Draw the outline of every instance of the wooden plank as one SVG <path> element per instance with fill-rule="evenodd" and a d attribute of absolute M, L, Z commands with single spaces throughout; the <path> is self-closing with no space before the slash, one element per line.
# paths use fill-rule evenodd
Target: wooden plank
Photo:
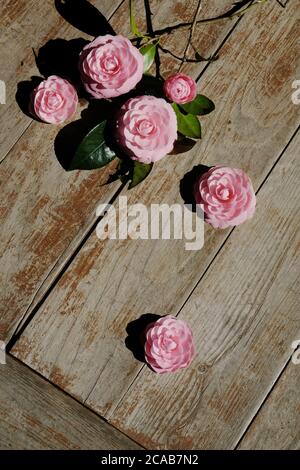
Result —
<path fill-rule="evenodd" d="M 55 138 L 58 129 L 51 127 L 41 127 L 33 123 L 27 135 L 16 144 L 11 155 L 0 166 L 0 177 L 3 194 L 0 205 L 0 214 L 2 233 L 0 254 L 1 258 L 1 299 L 0 338 L 4 341 L 9 340 L 22 318 L 28 315 L 75 248 L 96 219 L 95 208 L 98 202 L 108 202 L 120 184 L 116 183 L 108 187 L 104 185 L 113 169 L 115 164 L 103 171 L 81 172 L 64 172 L 55 155 L 52 142 Z"/>
<path fill-rule="evenodd" d="M 30 118 L 21 112 L 15 98 L 18 85 L 21 81 L 30 80 L 30 77 L 40 75 L 35 63 L 34 52 L 49 41 L 58 37 L 69 40 L 80 37 L 89 40 L 89 35 L 73 27 L 58 14 L 52 0 L 43 1 L 42 12 L 37 0 L 23 0 L 16 2 L 12 0 L 5 0 L 0 20 L 1 29 L 0 42 L 2 53 L 0 59 L 1 80 L 6 83 L 6 105 L 0 106 L 0 162 L 4 159 L 14 144 L 32 122 Z M 151 2 L 151 7 L 154 13 L 153 22 L 156 29 L 170 25 L 166 20 L 172 12 L 172 24 L 189 21 L 196 6 L 195 0 L 188 0 L 184 6 L 180 1 L 172 2 L 171 7 L 169 1 L 164 0 L 163 2 Z M 215 42 L 222 39 L 233 25 L 228 22 L 221 22 L 217 25 L 203 25 L 199 26 L 203 31 L 200 49 L 205 54 L 209 55 L 214 51 L 213 47 Z M 181 39 L 178 43 L 178 32 L 165 37 L 162 41 L 163 45 L 173 51 L 180 53 L 184 46 L 189 31 L 186 29 L 179 33 Z M 100 10 L 102 14 L 108 17 L 115 11 L 123 0 L 108 1 L 92 0 L 91 3 Z M 117 14 L 120 19 L 117 23 L 119 30 L 129 33 L 128 18 L 128 4 L 127 0 Z M 222 7 L 216 0 L 212 0 L 209 7 L 203 8 L 204 14 L 207 10 L 213 15 L 219 15 L 231 5 L 230 0 L 224 0 Z M 138 14 L 138 22 L 141 28 L 146 28 L 144 1 L 140 0 L 135 3 Z M 165 60 L 165 73 L 173 72 L 175 67 L 180 63 L 169 55 Z M 199 65 L 195 64 L 190 68 L 199 73 Z M 41 14 L 48 20 L 40 22 Z"/>
<path fill-rule="evenodd" d="M 194 15 L 198 4 L 198 0 L 171 1 L 169 0 L 152 0 L 149 2 L 142 0 L 135 0 L 138 26 L 142 32 L 147 30 L 147 23 L 145 13 L 145 4 L 149 3 L 150 6 L 152 23 L 154 31 L 163 29 L 172 25 L 177 25 L 192 21 Z M 237 22 L 237 17 L 230 20 L 223 20 L 218 22 L 199 24 L 196 32 L 193 38 L 193 44 L 203 58 L 207 58 L 213 55 L 231 30 L 232 30 Z M 165 77 L 178 71 L 181 64 L 179 60 L 173 57 L 170 53 L 174 53 L 177 57 L 182 57 L 189 37 L 189 28 L 184 28 L 180 29 L 176 29 L 169 34 L 161 36 L 160 43 L 169 53 L 161 53 L 161 73 Z M 199 15 L 199 19 L 204 19 L 220 16 L 232 8 L 232 0 L 224 0 L 221 2 L 217 0 L 202 0 L 202 6 Z M 200 63 L 188 63 L 183 66 L 182 71 L 187 73 L 196 78 L 208 62 L 204 61 Z M 118 11 L 118 16 L 121 25 L 128 23 L 128 4 L 126 1 Z M 188 58 L 193 58 L 193 50 L 191 47 L 188 54 Z M 155 71 L 155 67 L 153 67 L 153 74 Z"/>
<path fill-rule="evenodd" d="M 103 186 L 116 163 L 101 171 L 64 173 L 54 154 L 53 145 L 58 131 L 57 127 L 34 123 L 1 164 L 1 175 L 2 193 L 0 213 L 3 234 L 1 241 L 0 254 L 2 258 L 1 283 L 3 287 L 0 302 L 2 314 L 0 320 L 0 338 L 7 341 L 19 325 L 33 310 L 78 244 L 96 220 L 96 206 L 101 202 L 108 202 L 119 186 L 119 182 L 109 186 Z M 119 32 L 129 34 L 128 3 L 125 3 L 111 21 L 113 28 Z M 93 121 L 100 116 L 102 104 L 98 102 L 91 107 L 92 112 L 85 111 L 85 121 Z M 156 3 L 157 14 L 153 20 L 156 29 L 164 24 L 160 10 L 165 11 L 165 2 Z M 205 42 L 206 53 L 217 47 L 214 36 Z M 206 9 L 214 14 L 219 10 L 216 0 Z M 219 29 L 221 41 L 229 26 L 227 22 Z M 139 0 L 137 11 L 144 11 L 143 0 Z M 73 126 L 71 132 L 72 140 L 78 129 Z M 189 19 L 188 12 L 181 19 Z M 179 37 L 185 37 L 185 33 L 179 33 Z M 48 33 L 52 37 L 53 31 Z M 68 143 L 72 144 L 69 138 Z M 229 0 L 224 3 L 229 4 Z"/>
<path fill-rule="evenodd" d="M 107 187 L 105 184 L 116 163 L 102 171 L 66 173 L 58 161 L 54 147 L 57 134 L 63 126 L 51 126 L 34 122 L 2 162 L 0 169 L 0 177 L 2 192 L 0 207 L 0 217 L 2 232 L 0 251 L 1 262 L 0 339 L 7 342 L 21 320 L 29 314 L 80 241 L 96 220 L 95 208 L 98 202 L 108 202 L 119 186 L 119 182 Z M 53 1 L 43 2 L 44 8 L 49 8 L 49 20 L 46 33 L 43 28 L 35 40 L 38 47 L 44 44 L 40 42 L 54 37 L 58 34 L 66 38 L 80 36 L 79 32 L 62 18 L 56 10 Z M 81 108 L 77 114 L 77 119 L 83 117 L 82 124 L 71 123 L 58 154 L 64 156 L 76 135 L 80 135 L 84 126 L 90 128 L 96 123 L 101 115 L 100 102 L 92 105 L 89 110 Z M 23 6 L 11 26 L 31 30 L 30 38 L 40 23 L 40 11 L 31 4 L 28 11 L 21 1 Z M 23 123 L 25 119 L 20 110 L 6 111 L 12 116 L 15 140 L 19 137 L 18 127 L 14 117 L 16 114 Z M 107 14 L 112 13 L 121 2 L 97 2 L 93 3 L 102 7 Z M 16 76 L 16 64 L 12 60 L 12 65 L 7 68 L 12 75 Z M 20 51 L 13 41 L 12 43 L 16 49 L 16 57 Z M 5 12 L 11 15 L 12 4 Z M 27 65 L 33 69 L 32 60 Z M 30 71 L 26 69 L 23 76 Z M 2 120 L 7 120 L 3 114 Z"/>
<path fill-rule="evenodd" d="M 39 76 L 40 74 L 35 63 L 35 59 L 33 50 L 37 53 L 40 48 L 52 39 L 62 38 L 67 40 L 78 38 L 90 39 L 90 36 L 72 26 L 60 16 L 55 7 L 53 0 L 44 0 L 42 5 L 36 0 L 3 0 L 1 4 L 1 13 L 0 24 L 1 28 L 0 43 L 1 48 L 0 65 L 0 79 L 6 83 L 6 105 L 0 105 L 0 162 L 4 159 L 14 144 L 32 122 L 30 118 L 22 113 L 15 98 L 19 82 L 30 80 L 31 76 Z M 93 0 L 91 3 L 98 7 L 104 15 L 109 17 L 123 0 L 109 1 Z M 46 18 L 46 21 L 41 21 L 41 18 Z"/>
<path fill-rule="evenodd" d="M 109 421 L 148 448 L 172 448 L 233 449 L 258 410 L 291 355 L 291 343 L 300 336 L 300 299 L 297 287 L 300 267 L 298 222 L 300 196 L 297 183 L 300 175 L 300 167 L 297 152 L 300 141 L 299 133 L 258 194 L 256 217 L 243 230 L 235 230 L 219 255 L 180 312 L 180 317 L 188 321 L 194 334 L 197 356 L 190 368 L 181 373 L 160 377 L 145 367 L 131 387 Z"/>
<path fill-rule="evenodd" d="M 248 430 L 237 449 L 245 450 L 249 449 L 256 450 L 300 450 L 300 399 L 299 395 L 300 385 L 300 375 L 299 366 L 290 362 L 277 383 Z"/>
<path fill-rule="evenodd" d="M 49 449 L 53 450 L 98 449 L 119 450 L 140 449 L 140 447 L 90 411 L 44 380 L 13 358 L 7 357 L 7 365 L 0 365 L 0 450 L 26 450 Z"/>
<path fill-rule="evenodd" d="M 146 313 L 174 314 L 185 301 L 228 235 L 229 231 L 217 231 L 206 227 L 205 248 L 197 252 L 187 252 L 184 248 L 184 241 L 134 240 L 109 241 L 101 242 L 94 233 L 66 272 L 13 349 L 15 355 L 105 416 L 110 415 L 141 368 L 124 345 L 127 324 Z M 191 153 L 166 158 L 157 164 L 147 182 L 129 194 L 128 204 L 139 202 L 146 204 L 182 202 L 179 192 L 180 181 L 188 171 L 200 162 L 207 165 L 225 162 L 229 165 L 244 168 L 252 178 L 255 188 L 258 188 L 293 133 L 297 122 L 297 111 L 290 99 L 290 83 L 295 73 L 291 59 L 296 49 L 295 4 L 292 4 L 283 11 L 275 4 L 269 4 L 267 10 L 257 10 L 241 21 L 223 51 L 220 60 L 210 65 L 201 81 L 203 92 L 216 100 L 217 110 L 205 120 L 205 134 L 202 142 Z M 238 230 L 246 234 L 249 224 Z M 232 57 L 235 57 L 235 68 L 232 70 Z"/>

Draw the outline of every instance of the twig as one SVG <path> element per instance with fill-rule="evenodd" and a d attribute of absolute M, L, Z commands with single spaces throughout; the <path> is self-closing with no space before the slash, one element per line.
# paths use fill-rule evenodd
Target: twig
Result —
<path fill-rule="evenodd" d="M 258 5 L 265 3 L 270 0 L 257 0 L 252 4 L 229 15 L 228 12 L 221 15 L 217 17 L 197 20 L 196 22 L 196 26 L 201 24 L 217 22 L 223 20 L 230 20 L 234 18 L 234 17 L 238 17 L 242 16 L 252 8 Z M 182 23 L 167 27 L 160 30 L 154 31 L 155 36 L 163 37 L 170 34 L 174 31 L 179 29 L 192 27 L 193 22 L 187 22 L 186 23 Z M 251 0 L 249 0 L 249 4 Z"/>
<path fill-rule="evenodd" d="M 202 0 L 198 0 L 198 3 L 194 17 L 190 30 L 189 36 L 184 52 L 182 61 L 179 67 L 178 73 L 179 72 L 180 72 L 187 58 L 188 53 L 192 40 L 193 36 L 197 21 L 198 15 L 200 11 L 202 2 Z"/>
<path fill-rule="evenodd" d="M 167 27 L 160 30 L 151 31 L 151 36 L 137 37 L 131 39 L 132 42 L 136 43 L 140 46 L 157 41 L 158 45 L 157 54 L 158 57 L 158 49 L 165 53 L 168 53 L 176 59 L 181 61 L 179 72 L 185 62 L 195 62 L 216 60 L 214 56 L 207 59 L 200 56 L 193 42 L 193 36 L 197 25 L 208 23 L 212 23 L 224 20 L 231 20 L 236 17 L 241 17 L 251 9 L 259 5 L 266 3 L 269 0 L 242 0 L 234 5 L 229 11 L 217 17 L 197 20 L 197 18 L 201 8 L 201 0 L 199 0 L 197 8 L 192 22 L 182 23 Z M 184 28 L 190 28 L 189 38 L 182 58 L 162 46 L 159 42 L 162 38 L 171 34 L 172 32 Z M 188 51 L 190 46 L 192 46 L 196 54 L 196 59 L 190 59 L 187 58 Z M 276 0 L 279 5 L 284 8 L 286 7 L 280 0 Z M 147 0 L 148 8 L 148 14 L 150 10 L 148 0 Z"/>
<path fill-rule="evenodd" d="M 182 62 L 189 63 L 197 63 L 203 61 L 208 61 L 208 62 L 212 61 L 217 60 L 217 56 L 212 56 L 208 58 L 201 57 L 193 59 L 181 57 L 177 55 L 171 51 L 158 44 L 158 47 L 162 52 L 170 55 L 177 60 Z"/>

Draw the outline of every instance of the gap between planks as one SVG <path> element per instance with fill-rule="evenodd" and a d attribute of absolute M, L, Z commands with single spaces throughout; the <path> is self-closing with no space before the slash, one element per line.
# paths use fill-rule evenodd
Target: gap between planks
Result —
<path fill-rule="evenodd" d="M 270 389 L 266 394 L 263 400 L 259 405 L 256 412 L 253 415 L 248 424 L 245 425 L 245 428 L 237 442 L 234 447 L 234 450 L 238 450 L 239 446 L 242 445 L 243 442 L 248 433 L 255 421 L 257 417 L 260 413 L 265 405 L 266 405 L 267 401 L 271 396 L 276 387 L 280 382 L 284 374 L 289 366 L 291 365 L 292 361 L 292 357 L 295 352 L 294 350 L 291 355 L 288 359 L 285 364 L 279 372 L 278 375 L 270 388 Z"/>
<path fill-rule="evenodd" d="M 70 449 L 82 448 L 110 450 L 112 446 L 118 450 L 130 449 L 143 451 L 143 447 L 120 431 L 91 409 L 75 399 L 37 372 L 18 359 L 8 354 L 7 359 L 7 365 L 3 365 L 4 379 L 7 372 L 6 367 L 10 371 L 8 382 L 2 379 L 4 387 L 4 396 L 2 395 L 3 391 L 0 385 L 0 394 L 4 408 L 0 406 L 0 413 L 3 418 L 3 424 L 0 428 L 0 448 L 10 448 L 17 449 L 24 446 L 26 450 L 33 448 L 50 448 L 58 450 L 58 442 L 59 448 Z M 40 414 L 35 411 L 36 415 L 28 410 L 28 403 L 24 406 L 22 395 L 25 391 L 26 385 L 26 400 L 34 400 L 30 397 L 33 392 L 40 392 L 46 400 L 47 405 Z M 68 420 L 70 426 L 80 425 L 80 433 L 85 425 L 85 439 L 79 444 L 76 432 L 66 433 Z M 12 425 L 14 437 L 6 439 L 1 432 L 3 425 L 6 430 Z M 10 390 L 10 381 L 20 386 Z M 40 442 L 34 438 L 36 432 L 41 435 Z M 9 395 L 8 404 L 5 399 L 6 389 Z M 48 403 L 50 395 L 55 403 L 55 409 L 52 402 Z M 50 433 L 50 441 L 47 441 L 47 433 Z M 41 445 L 42 440 L 48 443 Z M 95 427 L 93 431 L 88 426 Z M 2 371 L 0 365 L 0 376 Z M 14 375 L 10 376 L 12 371 Z"/>

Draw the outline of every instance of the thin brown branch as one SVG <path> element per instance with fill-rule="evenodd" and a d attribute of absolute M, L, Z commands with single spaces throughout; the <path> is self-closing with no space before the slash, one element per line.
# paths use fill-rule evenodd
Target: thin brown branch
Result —
<path fill-rule="evenodd" d="M 192 22 L 182 23 L 164 28 L 160 30 L 152 31 L 151 37 L 137 38 L 132 38 L 131 41 L 137 43 L 138 47 L 153 42 L 157 42 L 158 48 L 163 52 L 169 54 L 177 60 L 181 62 L 179 69 L 179 72 L 185 62 L 190 62 L 211 61 L 216 59 L 216 55 L 208 58 L 201 57 L 193 41 L 193 37 L 197 26 L 201 24 L 217 22 L 223 20 L 230 20 L 236 17 L 241 17 L 252 8 L 265 3 L 270 0 L 242 0 L 234 5 L 230 10 L 217 17 L 197 20 L 201 7 L 202 0 L 199 0 L 195 14 Z M 190 28 L 189 36 L 182 58 L 171 51 L 161 46 L 160 40 L 164 37 L 172 33 L 172 32 L 184 28 Z M 188 58 L 189 47 L 192 47 L 195 53 L 195 59 Z M 280 6 L 285 7 L 280 0 L 276 0 Z"/>
<path fill-rule="evenodd" d="M 181 62 L 190 63 L 196 63 L 204 61 L 208 61 L 208 62 L 212 61 L 217 60 L 217 56 L 213 56 L 206 58 L 202 57 L 193 59 L 187 58 L 182 57 L 184 56 L 179 56 L 174 53 L 171 51 L 158 44 L 158 47 L 162 52 L 170 55 L 177 60 Z"/>
<path fill-rule="evenodd" d="M 193 21 L 191 25 L 190 31 L 187 43 L 183 54 L 183 58 L 181 64 L 180 64 L 178 72 L 180 72 L 187 58 L 189 49 L 192 41 L 197 21 L 198 16 L 201 8 L 202 0 L 198 0 L 198 4 L 194 15 Z"/>
<path fill-rule="evenodd" d="M 232 20 L 233 18 L 242 16 L 246 13 L 251 9 L 266 2 L 270 0 L 256 0 L 256 1 L 247 6 L 232 13 L 227 12 L 217 17 L 202 19 L 196 21 L 196 26 L 202 24 L 218 22 L 224 20 Z M 158 30 L 154 31 L 155 36 L 164 37 L 179 29 L 190 28 L 193 24 L 193 22 L 187 22 L 185 23 L 181 23 L 174 25 Z M 249 4 L 251 0 L 249 0 Z"/>

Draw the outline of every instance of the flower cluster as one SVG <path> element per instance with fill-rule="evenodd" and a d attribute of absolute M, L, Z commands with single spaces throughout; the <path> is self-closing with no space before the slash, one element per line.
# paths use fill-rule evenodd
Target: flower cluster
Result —
<path fill-rule="evenodd" d="M 160 97 L 144 94 L 133 94 L 136 87 L 142 80 L 146 61 L 150 67 L 149 56 L 145 61 L 145 55 L 126 38 L 120 35 L 114 36 L 108 34 L 99 37 L 85 46 L 79 55 L 78 65 L 82 84 L 87 93 L 94 99 L 112 100 L 118 97 L 126 96 L 115 114 L 112 125 L 113 140 L 117 148 L 135 164 L 150 165 L 171 153 L 178 138 L 187 137 L 196 139 L 201 137 L 201 130 L 198 116 L 212 111 L 214 106 L 211 100 L 202 95 L 197 94 L 197 85 L 193 78 L 181 73 L 173 74 L 163 82 L 159 82 L 162 92 Z M 255 196 L 250 179 L 242 170 L 220 166 L 215 166 L 197 180 L 194 187 L 195 202 L 200 205 L 205 215 L 205 220 L 215 228 L 224 228 L 240 224 L 252 216 L 255 210 Z M 53 75 L 44 80 L 33 92 L 30 108 L 39 119 L 48 123 L 59 124 L 71 118 L 75 113 L 78 103 L 76 87 L 63 78 Z M 87 151 L 91 151 L 90 138 L 95 142 L 95 133 L 91 136 L 87 135 L 74 158 L 72 168 L 82 168 L 80 159 L 88 161 Z M 93 161 L 88 164 L 100 167 L 108 163 L 115 157 L 115 153 L 107 146 L 103 146 L 104 150 L 97 161 L 93 151 Z M 100 139 L 104 139 L 104 132 L 99 132 L 100 127 L 97 131 Z M 101 130 L 105 127 L 100 122 Z M 131 91 L 133 96 L 127 96 Z M 145 175 L 149 173 L 146 167 Z"/>
<path fill-rule="evenodd" d="M 189 76 L 182 74 L 176 74 L 166 79 L 163 85 L 164 96 L 159 98 L 147 95 L 130 98 L 123 103 L 115 123 L 115 141 L 129 157 L 137 161 L 149 164 L 159 160 L 172 151 L 180 129 L 178 125 L 178 118 L 171 104 L 185 104 L 193 101 L 197 95 L 196 82 Z M 105 35 L 97 38 L 86 46 L 80 54 L 78 65 L 83 86 L 87 93 L 94 99 L 111 99 L 125 95 L 132 91 L 142 79 L 144 70 L 144 55 L 126 38 L 122 36 Z M 69 119 L 74 115 L 78 102 L 78 97 L 75 87 L 64 79 L 57 76 L 50 76 L 33 91 L 31 108 L 36 116 L 45 122 L 59 124 Z M 192 116 L 193 121 L 197 118 Z"/>
<path fill-rule="evenodd" d="M 141 87 L 142 81 L 150 78 L 145 76 L 154 61 L 156 44 L 151 43 L 138 49 L 126 38 L 120 35 L 114 36 L 108 34 L 97 38 L 85 46 L 78 57 L 78 68 L 81 84 L 88 100 L 104 100 L 115 108 L 111 118 L 102 121 L 86 135 L 76 151 L 69 169 L 90 169 L 99 168 L 109 163 L 119 154 L 120 161 L 118 177 L 124 177 L 121 171 L 125 158 L 130 167 L 131 187 L 141 182 L 149 173 L 153 164 L 172 152 L 178 140 L 195 144 L 195 139 L 201 138 L 201 128 L 199 117 L 214 110 L 214 104 L 210 99 L 197 93 L 197 85 L 193 77 L 180 73 L 173 74 L 165 79 L 150 77 L 158 92 L 149 94 L 148 86 Z M 193 188 L 196 203 L 202 208 L 206 221 L 213 227 L 222 229 L 240 224 L 254 215 L 256 199 L 250 179 L 242 170 L 220 165 L 213 167 L 197 178 Z M 149 325 L 145 333 L 145 359 L 152 369 L 158 373 L 172 372 L 188 366 L 194 357 L 195 349 L 191 330 L 184 321 L 169 315 Z M 76 111 L 79 101 L 77 88 L 64 78 L 53 74 L 41 82 L 32 92 L 30 106 L 31 113 L 45 123 L 60 124 L 72 118 Z M 109 129 L 109 144 L 106 138 Z"/>

